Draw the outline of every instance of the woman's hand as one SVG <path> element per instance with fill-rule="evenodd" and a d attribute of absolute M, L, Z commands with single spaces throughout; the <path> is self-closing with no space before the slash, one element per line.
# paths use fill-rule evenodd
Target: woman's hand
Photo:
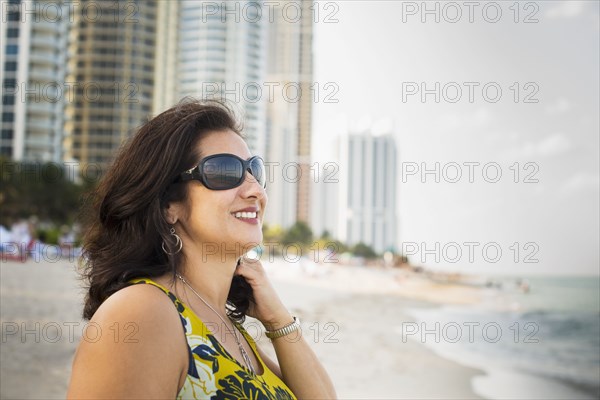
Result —
<path fill-rule="evenodd" d="M 292 322 L 292 317 L 282 302 L 271 284 L 261 263 L 259 260 L 246 259 L 245 257 L 241 257 L 240 262 L 233 274 L 242 276 L 248 283 L 252 287 L 255 303 L 251 302 L 247 314 L 249 316 L 257 319 L 269 330 L 277 329 Z"/>

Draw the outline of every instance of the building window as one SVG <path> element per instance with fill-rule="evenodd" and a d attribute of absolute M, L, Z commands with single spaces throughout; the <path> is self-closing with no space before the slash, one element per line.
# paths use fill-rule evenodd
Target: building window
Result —
<path fill-rule="evenodd" d="M 3 112 L 2 115 L 2 121 L 5 122 L 14 122 L 14 113 L 10 112 Z"/>
<path fill-rule="evenodd" d="M 9 10 L 8 15 L 8 21 L 13 21 L 18 22 L 20 19 L 20 12 L 18 11 L 13 10 Z"/>
<path fill-rule="evenodd" d="M 15 78 L 5 78 L 3 84 L 2 90 L 4 91 L 8 89 L 15 89 L 17 84 Z"/>
<path fill-rule="evenodd" d="M 7 31 L 7 38 L 14 38 L 18 37 L 19 33 L 19 29 L 17 28 L 8 28 Z"/>
<path fill-rule="evenodd" d="M 1 134 L 1 139 L 12 139 L 13 137 L 13 130 L 11 129 L 2 129 Z"/>
<path fill-rule="evenodd" d="M 2 98 L 2 104 L 5 105 L 14 105 L 15 98 L 14 95 L 3 95 Z"/>
<path fill-rule="evenodd" d="M 3 146 L 1 147 L 0 148 L 0 155 L 5 156 L 9 156 L 9 158 L 12 154 L 12 151 L 10 147 Z"/>
<path fill-rule="evenodd" d="M 14 55 L 18 54 L 18 45 L 12 44 L 10 44 L 6 46 L 6 55 Z"/>
<path fill-rule="evenodd" d="M 5 64 L 5 71 L 16 71 L 17 69 L 17 62 L 15 61 L 6 61 Z"/>

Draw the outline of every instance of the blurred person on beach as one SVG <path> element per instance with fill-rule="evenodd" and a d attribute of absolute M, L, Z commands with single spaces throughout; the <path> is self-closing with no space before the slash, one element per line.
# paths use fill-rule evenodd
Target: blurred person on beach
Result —
<path fill-rule="evenodd" d="M 267 199 L 264 160 L 251 154 L 232 111 L 223 103 L 186 100 L 144 124 L 119 153 L 96 190 L 90 224 L 85 234 L 83 246 L 84 278 L 89 286 L 83 312 L 92 333 L 84 334 L 74 357 L 67 398 L 172 398 L 185 399 L 258 398 L 281 399 L 308 398 L 336 398 L 335 390 L 327 373 L 303 337 L 298 319 L 289 313 L 271 284 L 260 261 L 244 257 L 245 253 L 262 242 L 262 225 Z M 263 324 L 274 347 L 276 360 L 268 358 L 241 324 L 248 315 Z"/>
<path fill-rule="evenodd" d="M 73 254 L 74 250 L 75 240 L 75 235 L 72 229 L 68 225 L 63 225 L 60 229 L 60 236 L 58 240 L 58 244 L 60 248 L 62 257 L 69 257 Z"/>

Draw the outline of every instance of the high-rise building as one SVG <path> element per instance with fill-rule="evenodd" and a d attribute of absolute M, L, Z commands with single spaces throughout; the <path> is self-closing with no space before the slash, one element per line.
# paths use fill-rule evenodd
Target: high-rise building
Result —
<path fill-rule="evenodd" d="M 370 246 L 378 253 L 388 250 L 398 250 L 397 179 L 397 151 L 394 137 L 390 134 L 374 134 L 369 131 L 345 134 L 338 137 L 337 156 L 338 172 L 335 176 L 340 177 L 338 182 L 329 184 L 324 176 L 316 187 L 319 191 L 317 198 L 321 215 L 313 214 L 313 219 L 321 219 L 320 229 L 329 231 L 332 236 L 349 245 L 354 245 L 361 242 Z M 329 215 L 336 214 L 335 218 Z"/>
<path fill-rule="evenodd" d="M 302 95 L 299 100 L 298 105 L 298 160 L 302 173 L 298 186 L 296 219 L 300 221 L 310 222 L 311 196 L 311 159 L 312 114 L 313 96 L 312 92 L 313 80 L 313 56 L 312 52 L 313 38 L 313 15 L 310 8 L 314 4 L 309 1 L 302 1 L 303 10 L 299 38 L 299 83 Z"/>
<path fill-rule="evenodd" d="M 62 145 L 63 117 L 68 88 L 64 84 L 66 60 L 66 43 L 69 24 L 68 12 L 63 1 L 57 0 L 48 1 L 42 0 L 28 1 L 13 0 L 2 2 L 0 33 L 0 80 L 2 87 L 0 154 L 18 161 L 31 161 L 60 162 L 63 157 Z"/>
<path fill-rule="evenodd" d="M 73 100 L 67 103 L 64 146 L 65 158 L 78 160 L 84 166 L 91 162 L 102 167 L 111 161 L 121 143 L 132 134 L 135 129 L 151 116 L 153 103 L 157 12 L 156 0 L 136 1 L 97 2 L 83 0 L 74 3 L 73 25 L 70 32 L 68 73 L 67 80 L 75 85 Z"/>
<path fill-rule="evenodd" d="M 227 2 L 184 0 L 179 5 L 178 48 L 176 82 L 177 99 L 185 96 L 224 99 L 229 102 L 244 120 L 248 145 L 252 153 L 265 154 L 265 98 L 262 94 L 266 68 L 266 39 L 268 18 L 264 16 L 261 3 L 247 0 Z"/>
<path fill-rule="evenodd" d="M 273 19 L 269 27 L 269 56 L 267 81 L 275 89 L 267 107 L 266 154 L 268 161 L 273 164 L 270 170 L 275 176 L 270 177 L 268 190 L 270 202 L 265 218 L 266 222 L 276 224 L 286 228 L 298 221 L 310 222 L 311 197 L 310 193 L 311 183 L 314 173 L 310 171 L 311 157 L 312 94 L 310 89 L 313 83 L 312 48 L 313 26 L 311 9 L 312 3 L 303 1 L 294 3 L 299 9 L 298 18 L 290 18 L 284 10 L 289 2 L 276 2 L 273 6 Z"/>
<path fill-rule="evenodd" d="M 156 29 L 157 33 L 156 40 L 156 56 L 154 82 L 153 115 L 155 116 L 166 110 L 174 105 L 178 102 L 177 83 L 178 62 L 179 12 L 180 1 L 159 1 L 157 5 L 157 22 Z"/>
<path fill-rule="evenodd" d="M 311 181 L 311 226 L 313 233 L 316 237 L 320 237 L 327 231 L 332 238 L 339 239 L 338 226 L 338 214 L 340 186 L 339 179 L 339 163 L 334 161 L 329 161 L 325 162 L 315 162 L 312 173 L 314 180 Z"/>

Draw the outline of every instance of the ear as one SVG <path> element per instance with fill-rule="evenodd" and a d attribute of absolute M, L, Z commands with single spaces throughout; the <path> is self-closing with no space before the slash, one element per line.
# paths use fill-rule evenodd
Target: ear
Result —
<path fill-rule="evenodd" d="M 170 203 L 169 203 L 165 209 L 164 212 L 165 218 L 167 222 L 171 225 L 173 225 L 177 222 L 179 218 L 180 208 L 178 204 Z"/>

